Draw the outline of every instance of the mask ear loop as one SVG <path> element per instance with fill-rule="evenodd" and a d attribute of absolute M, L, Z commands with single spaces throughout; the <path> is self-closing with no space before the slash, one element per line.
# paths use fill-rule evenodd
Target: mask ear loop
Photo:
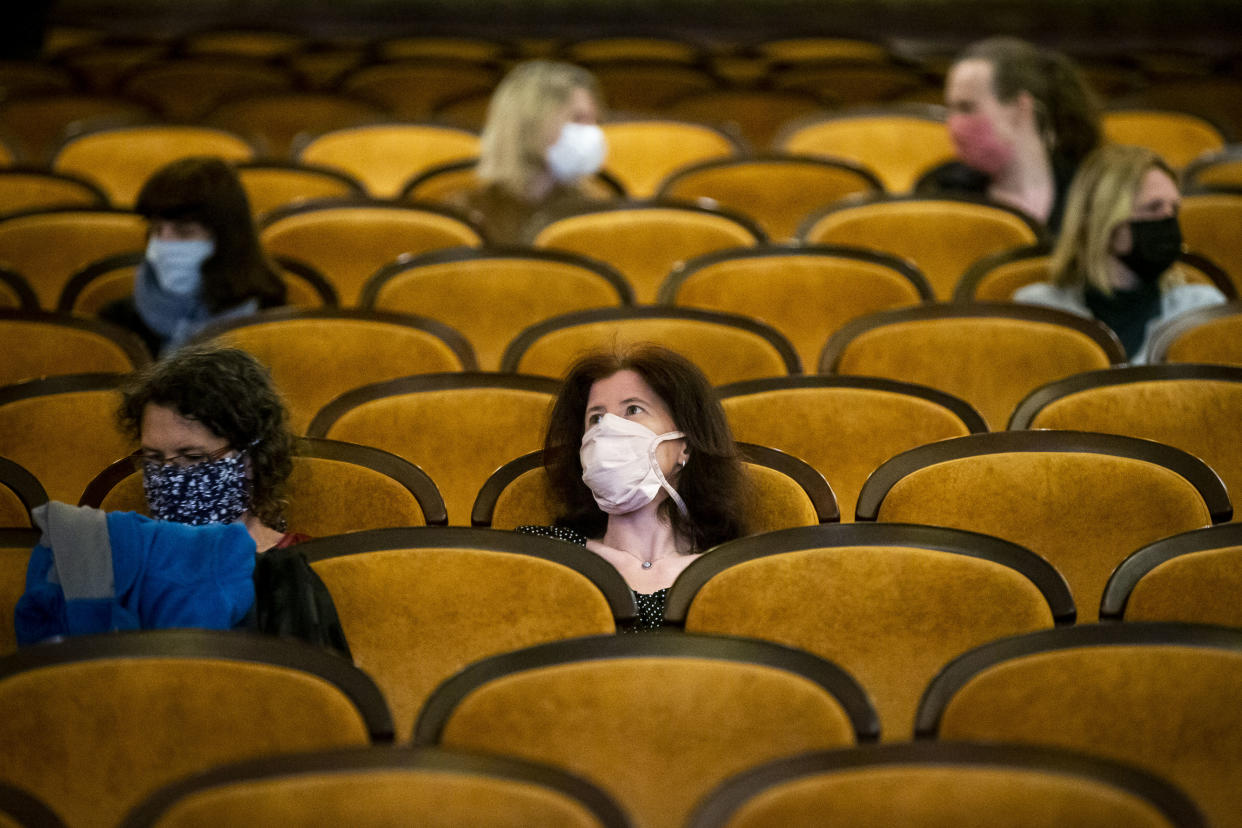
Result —
<path fill-rule="evenodd" d="M 650 465 L 662 487 L 673 501 L 684 518 L 689 520 L 688 510 L 682 498 L 667 480 L 656 458 L 656 451 L 661 442 L 685 437 L 683 432 L 670 432 L 659 436 L 651 444 L 648 452 Z"/>

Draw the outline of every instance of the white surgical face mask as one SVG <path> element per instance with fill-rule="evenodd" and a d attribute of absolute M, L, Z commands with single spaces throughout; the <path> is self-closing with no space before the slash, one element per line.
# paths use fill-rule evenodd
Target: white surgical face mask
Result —
<path fill-rule="evenodd" d="M 648 505 L 663 487 L 683 515 L 689 515 L 684 502 L 662 473 L 655 453 L 660 443 L 684 437 L 683 432 L 675 431 L 659 435 L 639 423 L 607 413 L 584 434 L 580 451 L 584 483 L 588 486 L 601 510 L 609 514 L 627 514 Z"/>
<path fill-rule="evenodd" d="M 595 173 L 601 169 L 607 150 L 606 138 L 600 126 L 570 122 L 564 125 L 556 142 L 546 150 L 545 157 L 550 172 L 557 181 L 570 182 Z"/>
<path fill-rule="evenodd" d="M 178 295 L 186 295 L 196 292 L 201 284 L 201 266 L 214 252 L 215 246 L 213 240 L 163 240 L 152 237 L 147 244 L 146 257 L 154 271 L 157 282 L 164 291 Z"/>

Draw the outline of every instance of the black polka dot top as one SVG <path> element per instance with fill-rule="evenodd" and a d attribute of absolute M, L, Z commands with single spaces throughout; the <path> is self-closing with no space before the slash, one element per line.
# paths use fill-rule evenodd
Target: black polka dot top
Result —
<path fill-rule="evenodd" d="M 667 593 L 667 587 L 648 594 L 633 591 L 638 609 L 638 618 L 629 624 L 621 626 L 620 632 L 641 632 L 659 629 L 663 624 L 663 619 Z M 574 529 L 556 526 L 523 525 L 516 528 L 518 532 L 552 538 L 584 546 L 588 543 L 586 536 Z"/>

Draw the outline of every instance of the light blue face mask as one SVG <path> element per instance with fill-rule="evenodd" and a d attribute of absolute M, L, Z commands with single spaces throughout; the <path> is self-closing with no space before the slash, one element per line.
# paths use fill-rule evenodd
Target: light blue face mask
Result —
<path fill-rule="evenodd" d="M 201 266 L 215 251 L 214 240 L 163 240 L 152 237 L 147 244 L 146 257 L 152 268 L 160 288 L 167 293 L 184 296 L 198 291 L 202 282 Z"/>

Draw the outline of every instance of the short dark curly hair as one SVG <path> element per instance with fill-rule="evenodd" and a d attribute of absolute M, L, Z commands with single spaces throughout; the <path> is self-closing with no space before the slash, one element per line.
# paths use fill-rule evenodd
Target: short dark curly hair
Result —
<path fill-rule="evenodd" d="M 579 450 L 586 427 L 586 409 L 592 385 L 625 369 L 637 373 L 667 405 L 679 431 L 684 432 L 692 461 L 682 470 L 676 486 L 690 513 L 687 521 L 668 499 L 661 506 L 662 513 L 677 531 L 692 539 L 697 552 L 746 534 L 744 517 L 753 494 L 732 434 L 716 392 L 700 369 L 684 356 L 655 344 L 640 344 L 585 355 L 569 369 L 550 415 L 543 457 L 553 492 L 562 510 L 557 524 L 571 527 L 590 537 L 602 537 L 609 518 L 598 506 L 583 480 Z"/>
<path fill-rule="evenodd" d="M 284 487 L 292 471 L 295 439 L 288 426 L 288 413 L 265 367 L 247 351 L 210 345 L 183 347 L 135 375 L 122 391 L 122 401 L 117 416 L 123 432 L 140 441 L 143 413 L 150 403 L 171 409 L 188 419 L 196 421 L 237 449 L 245 449 L 250 461 L 250 511 L 267 526 L 284 531 Z"/>

